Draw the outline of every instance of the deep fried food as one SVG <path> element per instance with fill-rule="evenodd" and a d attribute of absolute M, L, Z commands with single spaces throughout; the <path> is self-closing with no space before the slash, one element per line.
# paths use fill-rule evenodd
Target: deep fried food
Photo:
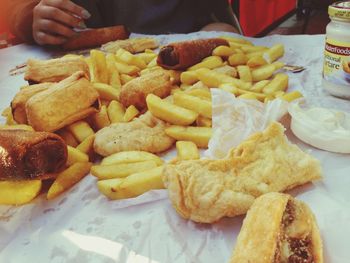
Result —
<path fill-rule="evenodd" d="M 232 258 L 229 263 L 255 262 L 266 263 L 278 263 L 282 262 L 305 263 L 309 262 L 318 263 L 323 263 L 322 242 L 319 230 L 314 216 L 308 206 L 301 201 L 295 199 L 289 195 L 278 193 L 269 193 L 257 198 L 249 210 L 241 228 Z"/>
<path fill-rule="evenodd" d="M 124 39 L 128 38 L 129 34 L 130 34 L 124 26 L 119 25 L 115 26 L 93 29 L 82 31 L 76 36 L 70 39 L 65 43 L 63 44 L 62 48 L 65 50 L 73 50 L 96 47 L 111 41 L 114 41 L 120 39 Z"/>
<path fill-rule="evenodd" d="M 272 192 L 284 191 L 317 179 L 321 178 L 321 170 L 319 162 L 314 158 L 303 152 L 296 146 L 288 142 L 283 132 L 283 126 L 274 122 L 263 132 L 258 132 L 243 142 L 237 148 L 233 149 L 225 159 L 219 160 L 200 160 L 180 161 L 175 164 L 165 166 L 164 175 L 164 180 L 169 192 L 169 196 L 177 212 L 183 217 L 197 222 L 210 223 L 214 222 L 225 216 L 232 217 L 246 213 L 249 208 L 257 197 L 265 193 Z"/>
<path fill-rule="evenodd" d="M 147 49 L 153 49 L 157 48 L 159 44 L 158 44 L 157 40 L 153 38 L 148 37 L 146 38 L 132 38 L 124 40 L 119 40 L 107 43 L 103 45 L 102 46 L 102 50 L 103 50 L 110 53 L 115 53 L 121 48 L 126 50 L 133 54 L 145 51 Z"/>
<path fill-rule="evenodd" d="M 173 144 L 175 140 L 165 134 L 166 123 L 154 117 L 151 113 L 148 112 L 128 123 L 116 123 L 102 129 L 96 133 L 94 144 L 94 151 L 103 156 L 107 156 L 117 152 L 137 150 L 138 151 L 145 151 L 153 153 L 157 153 L 162 152 L 170 148 Z"/>
<path fill-rule="evenodd" d="M 33 96 L 38 93 L 43 91 L 46 90 L 51 87 L 54 83 L 39 83 L 41 84 L 37 84 L 23 87 L 20 91 L 16 94 L 11 103 L 11 107 L 14 120 L 18 123 L 21 124 L 27 124 L 27 118 L 25 106 L 26 102 Z"/>
<path fill-rule="evenodd" d="M 33 84 L 37 83 L 48 82 L 58 82 L 70 76 L 74 73 L 79 71 L 83 71 L 85 75 L 89 78 L 89 68 L 87 64 L 83 58 L 77 57 L 64 57 L 60 58 L 47 60 L 43 60 L 29 59 L 27 62 L 27 68 L 25 74 L 24 79 Z"/>
<path fill-rule="evenodd" d="M 99 108 L 99 95 L 90 82 L 86 78 L 84 72 L 77 72 L 68 78 L 56 84 L 49 89 L 36 94 L 29 99 L 26 104 L 26 110 L 28 122 L 36 131 L 55 131 L 76 121 L 83 119 L 91 114 L 96 113 Z"/>
<path fill-rule="evenodd" d="M 166 71 L 162 70 L 157 70 L 141 76 L 134 79 L 123 85 L 120 95 L 120 101 L 126 108 L 133 104 L 136 107 L 140 110 L 146 108 L 146 98 L 148 94 L 154 94 L 159 97 L 164 98 L 171 94 L 170 93 L 172 88 L 172 83 L 170 75 Z"/>
<path fill-rule="evenodd" d="M 19 130 L 0 130 L 0 180 L 19 180 L 42 179 L 56 177 L 56 173 L 63 169 L 65 167 L 67 159 L 67 148 L 65 143 L 58 135 L 45 132 L 38 132 Z"/>
<path fill-rule="evenodd" d="M 198 63 L 203 59 L 211 55 L 214 49 L 219 46 L 229 46 L 229 44 L 226 40 L 218 38 L 213 38 L 209 39 L 202 39 L 172 43 L 168 45 L 163 47 L 160 51 L 157 59 L 157 63 L 164 68 L 169 69 L 185 69 Z"/>

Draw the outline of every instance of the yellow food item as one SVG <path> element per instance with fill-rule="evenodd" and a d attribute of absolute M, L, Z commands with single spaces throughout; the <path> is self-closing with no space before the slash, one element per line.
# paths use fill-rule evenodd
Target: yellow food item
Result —
<path fill-rule="evenodd" d="M 92 166 L 91 170 L 91 174 L 97 177 L 99 180 L 117 178 L 123 178 L 128 176 L 134 173 L 142 172 L 148 170 L 149 170 L 158 166 L 156 162 L 152 160 L 148 160 L 148 161 L 129 163 L 123 163 L 107 165 L 98 165 Z"/>
<path fill-rule="evenodd" d="M 99 95 L 100 99 L 105 100 L 109 100 L 107 101 L 114 100 L 118 100 L 119 98 L 120 90 L 113 87 L 107 84 L 101 83 L 93 83 L 94 88 L 95 88 Z"/>
<path fill-rule="evenodd" d="M 178 141 L 177 140 L 176 145 L 178 160 L 188 160 L 199 159 L 200 157 L 200 155 L 196 144 L 190 141 Z"/>
<path fill-rule="evenodd" d="M 163 160 L 161 158 L 154 154 L 148 152 L 140 151 L 126 151 L 122 152 L 119 152 L 111 155 L 102 159 L 101 165 L 124 164 L 122 163 L 133 163 L 149 161 L 154 161 L 158 166 L 163 164 Z"/>
<path fill-rule="evenodd" d="M 198 147 L 202 148 L 206 148 L 210 139 L 212 135 L 212 129 L 208 127 L 186 127 L 174 125 L 167 128 L 166 127 L 165 132 L 168 136 L 172 137 L 177 140 L 190 141 L 194 142 Z"/>
<path fill-rule="evenodd" d="M 91 152 L 93 149 L 93 145 L 95 137 L 95 134 L 93 134 L 86 138 L 76 147 L 76 149 L 83 153 L 87 154 Z"/>
<path fill-rule="evenodd" d="M 123 179 L 118 178 L 114 179 L 110 179 L 98 181 L 97 184 L 99 191 L 105 195 L 110 199 L 122 199 L 134 197 L 138 196 L 150 190 L 157 189 L 163 189 L 164 185 L 162 179 L 163 167 L 161 166 L 150 170 L 143 172 L 133 174 Z"/>
<path fill-rule="evenodd" d="M 89 160 L 89 158 L 87 154 L 77 149 L 70 146 L 67 146 L 68 153 L 67 164 L 69 166 L 73 164 L 73 163 L 84 162 L 88 162 Z"/>
<path fill-rule="evenodd" d="M 111 101 L 107 109 L 108 115 L 111 122 L 112 123 L 124 122 L 124 117 L 125 111 L 124 106 L 119 102 L 115 100 Z"/>
<path fill-rule="evenodd" d="M 83 121 L 79 121 L 72 124 L 67 127 L 69 131 L 73 134 L 76 139 L 80 142 L 84 141 L 84 139 L 85 139 L 91 135 L 95 134 L 93 130 L 87 122 Z"/>
<path fill-rule="evenodd" d="M 212 103 L 209 101 L 187 94 L 183 92 L 178 92 L 173 95 L 173 98 L 174 104 L 179 106 L 193 111 L 205 117 L 210 118 L 212 117 Z"/>
<path fill-rule="evenodd" d="M 105 83 L 105 84 L 109 83 L 109 78 L 106 60 L 105 54 L 102 52 L 98 50 L 91 50 L 90 53 L 91 63 L 93 71 L 94 81 L 96 82 Z"/>
<path fill-rule="evenodd" d="M 56 197 L 73 186 L 89 173 L 92 164 L 88 162 L 79 163 L 79 162 L 73 164 L 65 170 L 58 174 L 57 178 L 55 180 L 49 189 L 47 195 L 47 199 L 50 200 Z"/>
<path fill-rule="evenodd" d="M 111 122 L 108 115 L 107 110 L 107 109 L 106 105 L 102 105 L 99 112 L 95 113 L 91 118 L 92 118 L 94 128 L 97 130 L 99 130 L 105 127 L 110 125 L 111 123 Z"/>
<path fill-rule="evenodd" d="M 20 205 L 25 204 L 29 202 L 35 198 L 40 192 L 42 185 L 41 180 L 29 180 L 27 181 L 0 181 L 0 204 L 5 205 Z"/>
<path fill-rule="evenodd" d="M 149 94 L 146 99 L 146 102 L 149 110 L 155 117 L 173 124 L 182 125 L 190 125 L 195 121 L 198 116 L 196 112 L 177 106 L 158 97 L 152 94 Z"/>
<path fill-rule="evenodd" d="M 124 116 L 123 115 L 123 120 L 124 122 L 128 122 L 132 120 L 139 115 L 140 112 L 138 110 L 134 105 L 130 105 L 126 110 Z"/>

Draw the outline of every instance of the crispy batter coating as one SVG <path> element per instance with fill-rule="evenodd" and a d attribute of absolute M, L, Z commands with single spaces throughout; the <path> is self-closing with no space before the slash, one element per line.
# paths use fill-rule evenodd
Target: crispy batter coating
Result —
<path fill-rule="evenodd" d="M 200 160 L 180 161 L 175 164 L 166 165 L 164 172 L 164 182 L 168 189 L 170 199 L 178 213 L 183 217 L 197 222 L 210 223 L 214 222 L 225 216 L 232 217 L 238 215 L 245 214 L 256 198 L 264 193 L 284 191 L 317 179 L 321 178 L 321 170 L 319 162 L 314 158 L 303 152 L 295 145 L 290 144 L 283 133 L 284 129 L 282 125 L 273 122 L 264 132 L 256 133 L 242 143 L 237 148 L 232 150 L 226 158 L 221 160 Z"/>
<path fill-rule="evenodd" d="M 154 117 L 151 113 L 147 112 L 147 113 L 132 121 L 127 123 L 116 123 L 102 129 L 96 133 L 94 144 L 94 151 L 103 156 L 107 156 L 117 152 L 136 150 L 145 151 L 153 153 L 157 153 L 162 152 L 170 148 L 174 144 L 174 139 L 165 134 L 166 123 Z"/>
<path fill-rule="evenodd" d="M 170 75 L 166 71 L 158 70 L 141 76 L 134 79 L 123 85 L 120 95 L 120 102 L 126 107 L 133 105 L 141 110 L 146 108 L 146 98 L 148 94 L 154 94 L 162 98 L 166 97 L 170 94 L 172 87 L 172 83 Z"/>

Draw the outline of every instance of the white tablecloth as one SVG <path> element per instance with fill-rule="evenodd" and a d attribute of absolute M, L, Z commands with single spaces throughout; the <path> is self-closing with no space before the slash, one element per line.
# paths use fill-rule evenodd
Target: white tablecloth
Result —
<path fill-rule="evenodd" d="M 165 190 L 152 191 L 133 199 L 117 201 L 109 201 L 99 193 L 95 185 L 96 179 L 89 175 L 70 190 L 52 201 L 46 201 L 44 194 L 30 204 L 20 207 L 0 206 L 0 262 L 12 263 L 29 262 L 149 262 L 190 262 L 199 263 L 228 262 L 244 217 L 226 218 L 215 224 L 210 225 L 198 224 L 181 219 L 172 207 Z M 295 189 L 290 193 L 307 202 L 315 214 L 323 237 L 326 262 L 339 263 L 350 262 L 350 190 L 350 155 L 334 154 L 318 150 L 299 141 L 287 130 L 288 138 L 320 160 L 323 168 L 324 180 Z M 283 60 L 289 64 L 305 66 L 307 70 L 297 74 L 289 74 L 295 89 L 300 89 L 307 98 L 328 97 L 321 88 L 321 77 L 324 41 L 324 36 L 275 36 L 253 40 L 257 44 L 271 45 L 275 43 L 283 43 L 286 48 L 286 54 Z M 25 84 L 23 75 L 9 76 L 8 71 L 30 58 L 47 58 L 55 53 L 38 47 L 24 45 L 20 45 L 0 50 L 0 110 L 7 107 L 20 86 Z M 184 39 L 223 35 L 219 33 L 196 33 L 187 35 L 158 36 L 162 43 Z M 339 103 L 347 106 L 350 102 L 334 99 L 334 105 Z M 175 154 L 173 150 L 165 158 Z"/>

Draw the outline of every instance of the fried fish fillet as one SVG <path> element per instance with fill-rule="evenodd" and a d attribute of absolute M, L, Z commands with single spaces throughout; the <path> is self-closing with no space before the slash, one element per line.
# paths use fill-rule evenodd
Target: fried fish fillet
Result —
<path fill-rule="evenodd" d="M 153 153 L 157 153 L 162 152 L 170 148 L 173 144 L 175 140 L 167 135 L 165 134 L 166 123 L 156 118 L 149 112 L 127 123 L 116 123 L 97 131 L 94 143 L 94 151 L 103 156 L 107 156 L 117 152 L 134 150 L 145 151 Z"/>
<path fill-rule="evenodd" d="M 249 210 L 241 228 L 233 254 L 229 263 L 246 263 L 250 262 L 269 263 L 278 263 L 282 262 L 299 263 L 323 263 L 322 241 L 315 217 L 309 207 L 303 202 L 298 200 L 287 194 L 275 193 L 269 193 L 257 198 Z"/>
<path fill-rule="evenodd" d="M 226 158 L 221 160 L 200 160 L 180 161 L 175 164 L 165 165 L 163 180 L 168 189 L 170 199 L 178 213 L 183 217 L 197 222 L 210 223 L 214 222 L 225 216 L 232 217 L 246 213 L 256 198 L 265 193 L 284 191 L 317 179 L 321 179 L 321 168 L 318 160 L 303 152 L 296 145 L 290 144 L 284 134 L 284 129 L 282 125 L 277 123 L 272 123 L 265 131 L 256 133 L 242 143 L 237 148 L 232 150 Z"/>

